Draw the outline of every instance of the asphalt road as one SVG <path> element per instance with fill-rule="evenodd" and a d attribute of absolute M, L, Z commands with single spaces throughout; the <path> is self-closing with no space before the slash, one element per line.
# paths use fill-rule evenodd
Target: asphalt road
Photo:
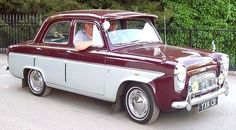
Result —
<path fill-rule="evenodd" d="M 114 129 L 121 130 L 139 130 L 145 129 L 147 130 L 151 129 L 155 130 L 160 129 L 181 129 L 179 130 L 188 129 L 204 129 L 208 130 L 215 129 L 236 129 L 236 76 L 229 76 L 229 80 L 230 92 L 228 96 L 220 96 L 218 105 L 208 110 L 201 113 L 198 113 L 196 108 L 189 112 L 185 110 L 178 111 L 167 113 L 160 113 L 159 118 L 153 124 L 147 125 L 142 125 L 135 123 L 128 118 L 125 112 L 111 113 L 111 104 L 109 103 L 94 99 L 63 91 L 55 90 L 48 96 L 42 97 L 33 96 L 27 88 L 21 88 L 21 80 L 18 79 L 10 75 L 9 71 L 4 70 L 7 64 L 5 55 L 0 55 L 0 130 L 44 130 L 48 129 L 52 130 L 71 129 L 93 129 L 110 130 Z"/>

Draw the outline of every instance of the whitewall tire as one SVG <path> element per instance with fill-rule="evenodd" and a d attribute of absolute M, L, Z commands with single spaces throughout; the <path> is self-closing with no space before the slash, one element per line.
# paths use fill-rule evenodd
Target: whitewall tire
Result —
<path fill-rule="evenodd" d="M 127 91 L 125 95 L 125 105 L 126 111 L 129 117 L 136 122 L 142 124 L 151 123 L 156 120 L 159 114 L 159 110 L 160 111 L 156 105 L 156 104 L 153 93 L 149 86 L 148 86 L 144 84 L 137 83 L 133 83 L 129 85 L 129 89 Z"/>
<path fill-rule="evenodd" d="M 44 96 L 48 95 L 51 91 L 51 88 L 47 87 L 45 84 L 43 76 L 41 72 L 37 70 L 31 69 L 33 70 L 30 70 L 27 77 L 28 85 L 32 94 L 39 96 Z"/>

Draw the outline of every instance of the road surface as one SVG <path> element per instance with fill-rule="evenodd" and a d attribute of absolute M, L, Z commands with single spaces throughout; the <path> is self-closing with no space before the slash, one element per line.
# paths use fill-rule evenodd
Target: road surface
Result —
<path fill-rule="evenodd" d="M 236 76 L 230 76 L 229 79 L 230 92 L 228 96 L 220 96 L 219 99 L 218 105 L 208 110 L 201 113 L 197 112 L 196 108 L 189 112 L 185 110 L 178 111 L 167 113 L 160 113 L 159 118 L 153 124 L 147 125 L 141 125 L 134 122 L 129 119 L 125 112 L 111 113 L 111 104 L 103 101 L 90 98 L 67 92 L 58 90 L 53 90 L 51 94 L 45 97 L 39 97 L 32 95 L 27 88 L 21 88 L 21 80 L 14 77 L 7 71 L 5 69 L 7 65 L 5 55 L 0 55 L 0 130 L 53 130 L 74 130 L 72 129 L 79 130 L 83 129 L 100 130 L 143 130 L 141 129 L 150 130 L 177 129 L 181 130 L 188 129 L 207 129 L 205 130 L 217 129 L 221 130 L 226 129 L 236 129 Z"/>

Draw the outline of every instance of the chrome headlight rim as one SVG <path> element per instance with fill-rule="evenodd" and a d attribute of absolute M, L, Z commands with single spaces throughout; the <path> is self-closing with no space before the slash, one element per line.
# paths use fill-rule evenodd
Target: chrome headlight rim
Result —
<path fill-rule="evenodd" d="M 224 76 L 227 76 L 228 75 L 229 67 L 229 59 L 228 55 L 224 54 L 225 55 L 222 55 L 220 62 L 220 68 L 221 74 L 222 72 Z"/>
<path fill-rule="evenodd" d="M 177 64 L 176 64 L 174 72 L 175 77 L 174 75 L 175 83 L 175 90 L 178 94 L 179 93 L 184 89 L 185 85 L 187 70 L 185 66 L 183 65 L 185 64 L 179 63 Z"/>
<path fill-rule="evenodd" d="M 228 55 L 223 55 L 221 58 L 221 63 L 222 67 L 221 65 L 222 69 L 227 70 L 229 69 L 229 59 Z"/>
<path fill-rule="evenodd" d="M 175 66 L 175 70 L 174 73 L 178 80 L 179 81 L 184 82 L 186 78 L 187 71 L 185 66 L 181 63 L 179 63 Z"/>
<path fill-rule="evenodd" d="M 221 57 L 220 62 L 220 73 L 218 78 L 218 82 L 221 86 L 223 84 L 228 74 L 229 68 L 229 56 L 227 54 L 223 54 Z"/>
<path fill-rule="evenodd" d="M 221 86 L 224 82 L 225 80 L 225 77 L 223 73 L 220 73 L 218 80 L 218 82 Z"/>

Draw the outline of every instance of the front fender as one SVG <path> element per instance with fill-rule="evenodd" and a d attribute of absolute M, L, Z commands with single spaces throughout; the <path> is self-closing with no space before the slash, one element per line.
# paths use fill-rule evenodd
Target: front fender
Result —
<path fill-rule="evenodd" d="M 146 83 L 144 84 L 148 84 L 155 79 L 156 79 L 164 75 L 164 73 L 160 72 L 143 70 L 139 69 L 125 68 L 127 67 L 121 68 L 123 67 L 109 67 L 107 72 L 105 75 L 106 79 L 105 80 L 105 96 L 107 99 L 108 100 L 113 102 L 116 100 L 117 94 L 119 89 L 123 83 L 128 81 Z"/>

